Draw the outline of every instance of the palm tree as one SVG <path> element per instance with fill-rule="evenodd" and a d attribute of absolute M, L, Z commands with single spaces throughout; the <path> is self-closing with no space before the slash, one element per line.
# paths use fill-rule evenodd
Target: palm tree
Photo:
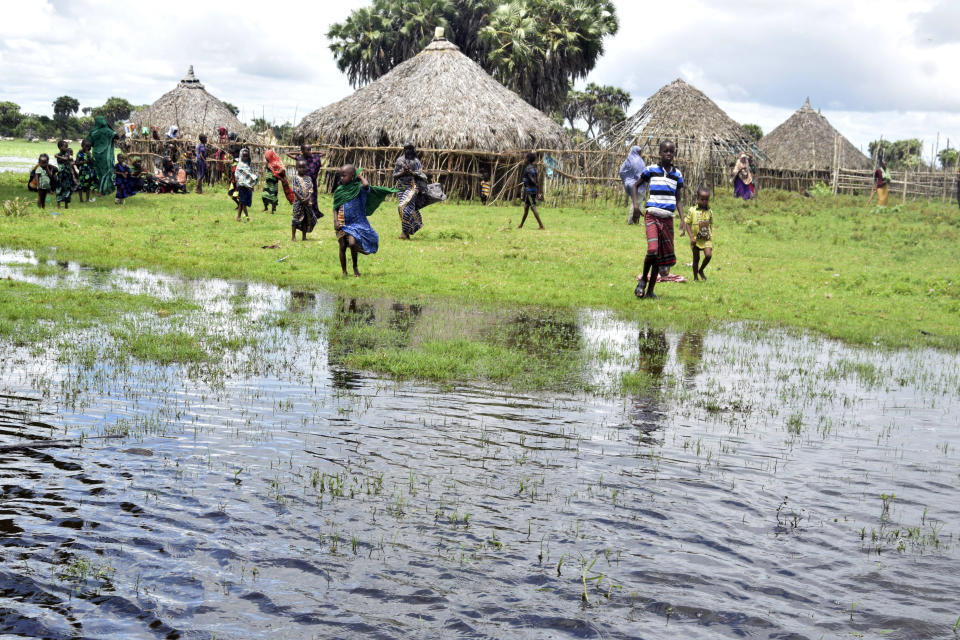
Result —
<path fill-rule="evenodd" d="M 346 73 L 352 85 L 357 87 L 376 79 L 401 62 L 417 54 L 430 40 L 435 26 L 445 27 L 450 40 L 497 79 L 543 110 L 558 109 L 564 104 L 571 83 L 586 76 L 603 53 L 603 37 L 617 33 L 618 24 L 613 3 L 609 0 L 514 0 L 498 5 L 496 0 L 374 0 L 372 7 L 355 10 L 343 23 L 333 24 L 327 34 L 339 68 Z"/>

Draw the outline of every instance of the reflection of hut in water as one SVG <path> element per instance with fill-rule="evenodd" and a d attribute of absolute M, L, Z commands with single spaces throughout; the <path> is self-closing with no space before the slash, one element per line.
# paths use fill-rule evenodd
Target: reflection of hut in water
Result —
<path fill-rule="evenodd" d="M 699 332 L 690 331 L 682 334 L 677 346 L 677 359 L 683 367 L 685 378 L 688 382 L 693 380 L 699 372 L 700 366 L 703 358 L 704 344 L 704 335 Z"/>
<path fill-rule="evenodd" d="M 424 169 L 430 177 L 442 183 L 447 193 L 468 197 L 476 195 L 481 169 L 492 171 L 494 183 L 493 199 L 508 190 L 513 194 L 517 179 L 506 185 L 508 173 L 515 178 L 525 150 L 540 148 L 558 149 L 569 148 L 569 139 L 561 126 L 502 85 L 442 36 L 442 29 L 438 36 L 421 52 L 347 98 L 313 112 L 303 119 L 294 132 L 294 141 L 320 144 L 327 147 L 330 167 L 349 162 L 370 168 L 379 167 L 380 183 L 391 182 L 393 164 L 405 141 L 413 141 L 421 151 Z"/>
<path fill-rule="evenodd" d="M 288 303 L 288 310 L 293 313 L 299 313 L 316 307 L 317 298 L 316 293 L 294 290 L 290 292 L 290 297 Z"/>
<path fill-rule="evenodd" d="M 665 330 L 646 327 L 641 329 L 638 338 L 639 368 L 658 381 L 663 376 L 669 352 Z"/>
<path fill-rule="evenodd" d="M 543 353 L 550 356 L 560 351 L 579 351 L 582 346 L 581 330 L 576 318 L 572 313 L 541 311 L 536 313 L 520 310 L 515 316 L 495 328 L 507 345 L 528 353 Z"/>

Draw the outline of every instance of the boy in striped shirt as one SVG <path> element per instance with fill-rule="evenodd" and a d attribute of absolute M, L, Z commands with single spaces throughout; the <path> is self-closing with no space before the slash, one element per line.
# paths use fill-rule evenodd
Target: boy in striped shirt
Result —
<path fill-rule="evenodd" d="M 639 298 L 657 299 L 654 290 L 660 268 L 674 265 L 676 261 L 674 250 L 674 231 L 673 218 L 678 210 L 682 212 L 681 191 L 684 185 L 682 174 L 673 164 L 676 148 L 675 144 L 669 140 L 664 140 L 659 147 L 659 163 L 648 166 L 634 185 L 634 202 L 637 202 L 637 192 L 644 184 L 649 184 L 649 196 L 646 204 L 645 223 L 647 243 L 647 253 L 644 261 L 643 272 L 635 289 L 635 295 Z M 640 213 L 638 204 L 634 209 L 634 217 L 639 218 Z M 682 216 L 681 223 L 686 233 L 690 233 Z"/>

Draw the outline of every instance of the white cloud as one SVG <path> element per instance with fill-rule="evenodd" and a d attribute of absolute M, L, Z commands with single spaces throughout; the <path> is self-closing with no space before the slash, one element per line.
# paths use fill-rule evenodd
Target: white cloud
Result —
<path fill-rule="evenodd" d="M 808 0 L 717 2 L 706 0 L 675 0 L 668 10 L 677 20 L 667 21 L 648 2 L 617 0 L 621 31 L 606 43 L 605 54 L 587 80 L 624 87 L 634 95 L 633 110 L 658 88 L 680 76 L 692 82 L 742 122 L 756 122 L 768 131 L 799 107 L 807 96 L 858 147 L 883 134 L 888 138 L 912 137 L 960 140 L 960 90 L 956 81 L 955 61 L 960 58 L 960 18 L 957 0 L 916 0 L 906 3 L 883 0 Z M 96 106 L 114 94 L 138 103 L 149 103 L 174 86 L 191 63 L 210 92 L 240 107 L 243 120 L 264 114 L 268 120 L 291 120 L 348 95 L 353 90 L 336 67 L 324 36 L 329 26 L 370 0 L 307 1 L 291 0 L 278 7 L 259 0 L 172 2 L 164 4 L 105 2 L 101 0 L 34 0 L 7 3 L 0 27 L 0 100 L 12 100 L 28 111 L 50 114 L 52 99 L 65 94 L 77 97 L 84 106 Z"/>

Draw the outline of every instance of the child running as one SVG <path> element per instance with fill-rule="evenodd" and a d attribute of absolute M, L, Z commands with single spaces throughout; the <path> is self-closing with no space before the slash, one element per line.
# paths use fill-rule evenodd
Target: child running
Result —
<path fill-rule="evenodd" d="M 57 208 L 60 209 L 62 203 L 64 209 L 68 209 L 73 193 L 76 189 L 76 183 L 72 153 L 64 139 L 57 142 L 58 152 L 56 159 L 58 167 L 57 176 L 56 196 Z"/>
<path fill-rule="evenodd" d="M 346 253 L 348 246 L 351 252 L 354 277 L 360 277 L 357 261 L 359 253 L 369 255 L 377 252 L 379 239 L 377 232 L 370 226 L 367 216 L 372 214 L 388 194 L 397 192 L 397 190 L 383 187 L 371 187 L 361 169 L 359 175 L 354 165 L 346 164 L 339 169 L 339 183 L 334 193 L 334 228 L 339 242 L 339 258 L 343 276 L 347 278 Z"/>
<path fill-rule="evenodd" d="M 307 161 L 301 157 L 296 162 L 297 173 L 290 181 L 291 190 L 294 195 L 294 201 L 292 205 L 292 233 L 291 240 L 296 242 L 296 233 L 299 229 L 302 234 L 302 240 L 306 241 L 306 234 L 312 231 L 317 221 L 313 208 L 313 186 L 309 173 Z"/>
<path fill-rule="evenodd" d="M 95 189 L 99 183 L 97 177 L 92 150 L 92 144 L 88 139 L 84 139 L 81 143 L 81 151 L 77 154 L 75 162 L 78 172 L 78 181 L 77 190 L 80 202 L 84 202 L 84 196 L 88 202 L 94 202 L 96 199 L 91 197 L 91 190 Z"/>
<path fill-rule="evenodd" d="M 55 174 L 53 167 L 49 163 L 49 157 L 47 153 L 39 154 L 37 166 L 33 170 L 33 174 L 30 181 L 31 185 L 35 188 L 38 194 L 37 207 L 44 210 L 47 194 L 51 190 Z"/>
<path fill-rule="evenodd" d="M 712 258 L 712 213 L 709 207 L 710 192 L 704 185 L 697 190 L 697 206 L 689 208 L 684 219 L 684 228 L 681 232 L 681 238 L 687 229 L 692 234 L 696 230 L 696 235 L 691 235 L 690 240 L 693 257 L 693 270 L 694 280 L 707 280 L 703 271 Z M 700 251 L 705 255 L 702 264 L 700 264 Z"/>
<path fill-rule="evenodd" d="M 116 189 L 115 204 L 122 205 L 126 199 L 135 193 L 131 168 L 126 163 L 126 156 L 123 154 L 118 154 L 114 170 L 115 179 L 114 184 Z"/>
<path fill-rule="evenodd" d="M 673 218 L 679 208 L 682 212 L 681 191 L 684 183 L 681 172 L 673 165 L 676 147 L 672 141 L 666 140 L 659 145 L 659 163 L 648 166 L 641 174 L 640 178 L 633 186 L 634 201 L 636 201 L 636 194 L 643 185 L 649 183 L 649 198 L 646 205 L 645 222 L 647 249 L 642 275 L 638 277 L 638 283 L 635 289 L 635 295 L 639 298 L 659 299 L 653 292 L 660 267 L 669 267 L 676 263 L 674 248 L 674 231 Z M 633 214 L 638 220 L 640 214 L 639 207 L 635 205 Z M 686 230 L 686 222 L 681 217 L 681 222 Z"/>
<path fill-rule="evenodd" d="M 537 210 L 536 203 L 537 199 L 540 194 L 538 175 L 535 164 L 536 160 L 535 154 L 531 152 L 526 155 L 526 165 L 524 169 L 522 178 L 524 191 L 523 195 L 524 209 L 523 215 L 518 228 L 522 228 L 531 209 L 539 225 L 540 231 L 545 229 Z"/>
<path fill-rule="evenodd" d="M 249 213 L 248 209 L 252 202 L 252 193 L 258 179 L 257 174 L 253 172 L 250 162 L 250 153 L 248 148 L 243 148 L 240 152 L 239 160 L 235 172 L 237 183 L 239 206 L 237 213 L 237 221 L 241 221 L 241 215 L 244 215 L 249 221 Z"/>

